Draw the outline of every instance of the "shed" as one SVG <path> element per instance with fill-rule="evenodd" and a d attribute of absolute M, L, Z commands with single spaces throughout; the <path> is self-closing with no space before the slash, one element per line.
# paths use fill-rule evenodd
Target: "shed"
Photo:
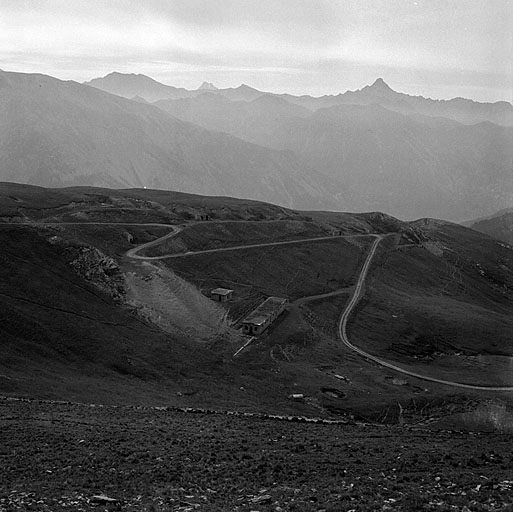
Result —
<path fill-rule="evenodd" d="M 216 288 L 211 291 L 211 298 L 216 301 L 221 302 L 226 302 L 232 299 L 233 297 L 233 290 L 224 288 Z"/>

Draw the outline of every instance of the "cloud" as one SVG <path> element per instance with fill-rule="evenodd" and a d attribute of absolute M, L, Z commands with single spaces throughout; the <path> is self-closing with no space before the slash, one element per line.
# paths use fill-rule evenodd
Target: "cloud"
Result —
<path fill-rule="evenodd" d="M 510 30 L 513 8 L 507 0 L 351 0 L 338 1 L 324 0 L 191 0 L 184 1 L 146 0 L 140 2 L 129 0 L 0 0 L 0 67 L 13 66 L 25 69 L 36 61 L 40 68 L 31 71 L 54 70 L 55 75 L 83 79 L 86 71 L 95 76 L 114 64 L 118 70 L 141 72 L 152 68 L 157 76 L 170 76 L 170 70 L 187 82 L 187 74 L 195 81 L 202 70 L 226 81 L 238 71 L 248 76 L 256 77 L 270 89 L 276 84 L 285 85 L 287 77 L 294 77 L 291 86 L 298 87 L 298 76 L 302 74 L 305 80 L 323 79 L 326 92 L 338 86 L 342 69 L 346 75 L 346 82 L 366 76 L 366 70 L 400 72 L 408 80 L 415 73 L 426 73 L 427 80 L 443 80 L 443 75 L 469 73 L 494 75 L 495 82 L 504 82 L 511 74 L 511 45 Z M 311 84 L 304 82 L 304 90 L 311 89 Z M 327 70 L 335 71 L 331 80 Z"/>

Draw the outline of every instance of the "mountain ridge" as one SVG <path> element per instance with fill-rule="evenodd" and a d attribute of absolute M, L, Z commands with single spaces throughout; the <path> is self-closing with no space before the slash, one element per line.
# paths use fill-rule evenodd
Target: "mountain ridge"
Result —
<path fill-rule="evenodd" d="M 0 156 L 2 163 L 0 179 L 50 186 L 87 185 L 118 187 L 148 187 L 251 198 L 303 209 L 382 210 L 404 219 L 441 216 L 453 221 L 486 215 L 512 203 L 511 168 L 513 130 L 488 122 L 466 125 L 450 119 L 400 112 L 379 104 L 341 104 L 312 111 L 281 96 L 265 94 L 243 85 L 220 94 L 215 91 L 198 93 L 197 97 L 168 100 L 163 113 L 161 101 L 151 105 L 125 98 L 72 81 L 65 82 L 47 76 L 1 72 L 0 77 Z"/>
<path fill-rule="evenodd" d="M 495 238 L 513 246 L 513 206 L 495 213 L 484 218 L 478 219 L 464 223 L 465 226 Z"/>
<path fill-rule="evenodd" d="M 263 146 L 293 152 L 307 168 L 314 168 L 336 184 L 334 189 L 344 209 L 350 210 L 379 208 L 404 219 L 437 215 L 453 220 L 465 218 L 474 211 L 494 211 L 493 205 L 497 204 L 499 208 L 511 203 L 512 191 L 510 162 L 512 158 L 513 130 L 485 121 L 470 126 L 448 118 L 404 113 L 389 109 L 379 104 L 340 104 L 311 111 L 297 104 L 292 104 L 282 96 L 263 95 L 251 102 L 230 102 L 218 95 L 204 95 L 195 98 L 159 101 L 154 104 L 177 117 L 210 129 L 233 134 Z"/>
<path fill-rule="evenodd" d="M 0 179 L 48 186 L 89 185 L 120 187 L 135 187 L 173 188 L 188 192 L 249 197 L 256 199 L 273 199 L 276 203 L 290 205 L 300 201 L 306 206 L 320 201 L 323 194 L 322 178 L 316 179 L 289 154 L 264 148 L 229 135 L 212 132 L 173 117 L 154 106 L 127 99 L 75 82 L 66 82 L 42 75 L 31 75 L 0 72 L 0 110 L 3 115 L 0 127 L 0 156 L 3 162 Z"/>
<path fill-rule="evenodd" d="M 447 100 L 437 100 L 422 96 L 410 95 L 394 91 L 380 76 L 371 84 L 359 89 L 338 94 L 315 97 L 307 95 L 296 96 L 285 93 L 279 94 L 260 91 L 244 84 L 236 88 L 217 89 L 216 93 L 224 95 L 230 99 L 247 101 L 261 95 L 266 94 L 282 97 L 288 101 L 305 107 L 314 110 L 343 103 L 370 104 L 374 102 L 382 102 L 383 106 L 405 113 L 418 113 L 426 115 L 447 117 L 466 124 L 475 124 L 485 120 L 505 126 L 513 126 L 513 105 L 506 101 L 501 101 L 490 103 L 476 101 L 459 97 Z M 159 87 L 159 92 L 151 93 L 148 98 L 139 92 L 131 95 L 140 95 L 151 102 L 166 99 L 176 99 L 196 96 L 198 92 L 166 86 L 152 79 Z M 107 87 L 109 92 L 116 94 L 116 90 L 108 82 L 113 73 L 104 77 L 91 80 L 88 84 L 100 88 Z M 116 73 L 116 78 L 146 75 L 125 75 L 121 73 Z M 245 94 L 235 94 L 243 88 L 247 88 Z M 117 93 L 124 96 L 123 89 L 119 88 Z M 163 90 L 160 86 L 172 88 Z M 251 89 L 251 93 L 246 92 Z"/>

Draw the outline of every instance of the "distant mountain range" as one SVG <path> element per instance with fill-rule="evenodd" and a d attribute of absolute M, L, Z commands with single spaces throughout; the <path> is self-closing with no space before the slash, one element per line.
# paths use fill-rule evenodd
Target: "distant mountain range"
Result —
<path fill-rule="evenodd" d="M 404 115 L 376 105 L 341 105 L 320 109 L 314 112 L 272 95 L 264 95 L 250 102 L 231 102 L 224 97 L 214 94 L 205 94 L 194 98 L 175 100 L 160 100 L 154 104 L 177 117 L 211 129 L 233 134 L 246 140 L 269 148 L 292 151 L 306 167 L 315 169 L 332 182 L 337 199 L 347 210 L 383 210 L 405 218 L 420 216 L 435 215 L 450 219 L 466 218 L 467 212 L 492 204 L 511 204 L 512 190 L 511 181 L 512 129 L 488 123 L 466 126 L 451 120 L 418 115 Z"/>
<path fill-rule="evenodd" d="M 464 224 L 473 229 L 489 235 L 496 239 L 501 240 L 509 244 L 513 245 L 513 207 L 510 207 L 485 218 L 465 223 Z"/>
<path fill-rule="evenodd" d="M 177 119 L 153 106 L 119 97 L 75 82 L 65 82 L 43 75 L 0 72 L 0 180 L 47 186 L 96 185 L 115 187 L 146 187 L 272 200 L 283 205 L 300 205 L 305 208 L 321 206 L 326 201 L 333 208 L 336 203 L 326 195 L 326 180 L 313 170 L 304 168 L 293 154 L 261 147 L 231 136 L 211 131 Z"/>
<path fill-rule="evenodd" d="M 513 106 L 505 102 L 486 104 L 460 98 L 447 101 L 433 100 L 395 92 L 381 78 L 358 91 L 318 98 L 264 93 L 243 85 L 236 89 L 189 91 L 187 97 L 162 99 L 154 102 L 156 106 L 178 118 L 213 130 L 228 133 L 261 146 L 292 152 L 306 168 L 315 169 L 331 183 L 330 195 L 346 210 L 384 210 L 400 217 L 437 216 L 453 220 L 459 220 L 474 216 L 474 212 L 491 212 L 493 204 L 502 207 L 511 204 L 513 195 L 512 171 L 513 121 Z M 134 84 L 139 80 L 137 75 L 125 75 L 127 82 Z M 122 82 L 122 75 L 116 74 L 115 79 Z M 101 81 L 113 78 L 109 75 Z"/>
<path fill-rule="evenodd" d="M 385 82 L 382 78 L 378 78 L 374 83 L 359 90 L 319 97 L 305 96 L 296 96 L 288 94 L 275 94 L 259 91 L 244 84 L 236 88 L 220 89 L 210 87 L 206 90 L 235 101 L 251 101 L 265 94 L 281 98 L 291 103 L 313 110 L 345 104 L 364 105 L 378 104 L 390 110 L 406 114 L 420 114 L 435 117 L 446 117 L 467 125 L 487 121 L 504 126 L 513 126 L 513 105 L 504 101 L 493 103 L 481 103 L 462 98 L 456 98 L 449 100 L 435 100 L 418 96 L 412 96 L 394 91 Z M 128 74 L 113 72 L 101 78 L 97 78 L 85 83 L 110 93 L 129 98 L 140 96 L 151 102 L 168 99 L 194 98 L 205 91 L 205 83 L 197 90 L 190 90 L 164 85 L 144 75 Z"/>
<path fill-rule="evenodd" d="M 513 204 L 512 160 L 513 152 L 512 104 L 506 103 L 485 104 L 461 99 L 438 101 L 396 93 L 381 79 L 359 91 L 318 98 L 267 94 L 245 85 L 230 89 L 217 89 L 210 83 L 194 91 L 167 86 L 143 75 L 113 73 L 85 84 L 61 81 L 44 75 L 0 72 L 0 180 L 56 187 L 78 185 L 121 187 L 148 187 L 214 195 L 228 195 L 268 201 L 295 208 L 354 211 L 381 210 L 404 219 L 429 216 L 457 220 L 481 217 Z"/>
<path fill-rule="evenodd" d="M 218 90 L 218 89 L 213 83 L 209 82 L 203 82 L 201 86 L 197 89 L 200 90 L 207 91 Z"/>
<path fill-rule="evenodd" d="M 236 88 L 218 89 L 211 83 L 205 82 L 196 90 L 191 90 L 165 85 L 147 76 L 139 74 L 125 74 L 114 72 L 103 77 L 93 79 L 85 84 L 122 97 L 131 98 L 138 96 L 143 98 L 149 102 L 153 102 L 164 99 L 178 99 L 195 97 L 207 91 L 211 92 L 215 92 L 232 100 L 240 100 L 249 101 L 262 95 L 263 93 L 244 84 Z"/>

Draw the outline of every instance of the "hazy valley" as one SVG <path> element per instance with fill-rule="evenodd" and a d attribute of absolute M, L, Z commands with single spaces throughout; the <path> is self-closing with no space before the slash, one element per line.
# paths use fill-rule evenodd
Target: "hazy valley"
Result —
<path fill-rule="evenodd" d="M 510 103 L 482 104 L 461 99 L 441 102 L 394 93 L 381 79 L 361 90 L 332 97 L 312 98 L 265 94 L 245 86 L 234 89 L 179 91 L 141 76 L 115 74 L 91 82 L 95 87 L 56 80 L 51 77 L 1 72 L 0 105 L 2 115 L 0 156 L 2 160 L 0 179 L 44 186 L 78 185 L 157 188 L 212 195 L 227 195 L 262 200 L 293 208 L 353 211 L 379 210 L 406 220 L 427 216 L 457 221 L 481 217 L 510 206 L 513 195 L 511 172 L 513 137 Z M 139 99 L 159 100 L 152 106 Z M 135 101 L 118 96 L 136 97 Z M 104 87 L 112 95 L 97 89 Z"/>

